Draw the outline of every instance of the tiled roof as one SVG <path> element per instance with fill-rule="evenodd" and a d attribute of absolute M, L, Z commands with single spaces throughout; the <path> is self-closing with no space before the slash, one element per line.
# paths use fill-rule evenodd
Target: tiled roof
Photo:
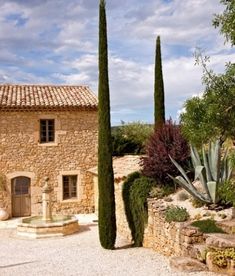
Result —
<path fill-rule="evenodd" d="M 113 160 L 113 165 L 114 177 L 115 181 L 119 181 L 125 179 L 127 175 L 136 171 L 138 171 L 141 169 L 140 162 L 141 156 L 135 155 L 126 155 L 122 157 L 114 157 Z M 92 168 L 88 171 L 95 175 L 98 175 L 98 168 L 97 166 Z"/>
<path fill-rule="evenodd" d="M 23 110 L 32 111 L 39 110 L 70 110 L 93 109 L 97 109 L 98 102 L 96 97 L 89 88 L 88 86 L 80 86 L 58 85 L 20 85 L 4 84 L 0 84 L 0 111 L 6 111 Z"/>

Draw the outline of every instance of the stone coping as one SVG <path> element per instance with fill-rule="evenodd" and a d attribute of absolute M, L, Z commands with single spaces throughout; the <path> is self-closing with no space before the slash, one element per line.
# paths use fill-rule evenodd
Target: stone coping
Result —
<path fill-rule="evenodd" d="M 36 224 L 25 222 L 25 220 L 30 219 L 36 218 L 40 218 L 40 216 L 34 216 L 36 217 L 23 218 L 21 222 L 17 226 L 21 227 L 36 228 L 46 228 L 51 227 L 49 228 L 65 226 L 72 223 L 78 222 L 78 219 L 76 217 L 72 217 L 67 219 L 64 221 L 58 222 L 60 221 L 52 222 L 43 222 Z"/>

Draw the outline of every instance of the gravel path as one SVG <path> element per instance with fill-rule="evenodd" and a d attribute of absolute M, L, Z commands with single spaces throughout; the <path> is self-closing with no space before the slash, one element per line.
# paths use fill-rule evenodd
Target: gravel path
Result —
<path fill-rule="evenodd" d="M 117 241 L 118 250 L 105 250 L 100 247 L 98 236 L 98 231 L 97 224 L 81 225 L 79 233 L 62 238 L 55 238 L 36 240 L 32 240 L 16 237 L 15 229 L 0 229 L 0 276 L 11 276 L 15 275 L 20 276 L 34 276 L 39 275 L 47 276 L 51 275 L 55 276 L 66 275 L 93 276 L 104 276 L 108 275 L 115 276 L 127 276 L 131 275 L 142 276 L 167 276 L 173 275 L 177 276 L 190 275 L 197 276 L 216 275 L 212 273 L 192 273 L 172 272 L 168 265 L 168 259 L 151 250 L 143 248 L 127 248 L 127 243 L 123 240 L 119 238 Z"/>

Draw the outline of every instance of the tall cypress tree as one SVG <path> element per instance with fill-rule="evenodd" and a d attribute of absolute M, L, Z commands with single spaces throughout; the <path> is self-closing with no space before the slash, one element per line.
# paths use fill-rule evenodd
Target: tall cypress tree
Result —
<path fill-rule="evenodd" d="M 108 77 L 108 51 L 107 38 L 106 15 L 105 0 L 100 0 L 99 9 L 99 79 L 98 96 L 99 102 L 98 106 L 99 122 L 98 149 L 98 177 L 99 199 L 98 216 L 99 214 L 99 236 L 101 245 L 106 249 L 114 249 L 116 237 L 116 224 L 115 205 L 114 184 L 114 180 L 112 162 L 112 142 L 111 137 L 110 114 L 109 78 Z"/>
<path fill-rule="evenodd" d="M 158 36 L 156 42 L 156 47 L 155 66 L 155 75 L 154 94 L 154 109 L 155 125 L 155 129 L 156 129 L 162 126 L 165 122 L 165 114 L 164 95 L 164 87 L 162 71 L 161 51 L 160 36 Z"/>

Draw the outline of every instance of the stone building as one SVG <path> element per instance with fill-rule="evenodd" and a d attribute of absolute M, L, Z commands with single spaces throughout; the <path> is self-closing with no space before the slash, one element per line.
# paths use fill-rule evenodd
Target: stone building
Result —
<path fill-rule="evenodd" d="M 94 208 L 94 196 L 92 176 L 86 171 L 97 164 L 97 135 L 98 131 L 97 108 L 97 99 L 87 86 L 23 85 L 0 85 L 0 207 L 6 208 L 11 216 L 23 216 L 36 215 L 41 213 L 42 188 L 45 178 L 49 177 L 49 184 L 53 187 L 52 198 L 52 205 L 53 213 L 61 214 L 84 213 L 92 212 Z"/>

